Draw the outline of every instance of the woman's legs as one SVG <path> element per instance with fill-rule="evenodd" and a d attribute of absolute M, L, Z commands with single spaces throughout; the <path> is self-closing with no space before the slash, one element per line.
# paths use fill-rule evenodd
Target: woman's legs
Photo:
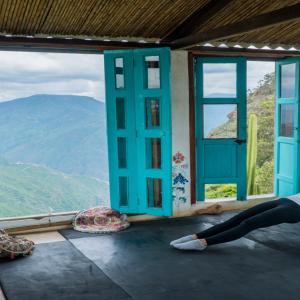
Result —
<path fill-rule="evenodd" d="M 275 201 L 271 201 L 260 204 L 241 212 L 233 217 L 221 223 L 211 227 L 201 232 L 196 234 L 197 238 L 200 239 L 205 239 L 209 237 L 220 233 L 228 230 L 239 225 L 241 222 L 249 218 L 268 210 L 276 208 L 280 203 L 280 201 L 278 200 L 273 200 Z"/>
<path fill-rule="evenodd" d="M 267 210 L 255 215 L 245 219 L 238 225 L 227 230 L 205 238 L 207 245 L 211 245 L 223 243 L 235 240 L 240 238 L 252 231 L 259 228 L 263 228 L 284 223 L 295 223 L 300 221 L 300 206 L 290 200 L 284 203 L 280 202 L 280 204 L 273 208 Z"/>
<path fill-rule="evenodd" d="M 242 221 L 250 217 L 258 214 L 269 209 L 271 209 L 279 205 L 280 200 L 276 200 L 268 202 L 257 205 L 238 214 L 226 221 L 222 223 L 216 225 L 195 235 L 189 235 L 178 239 L 171 242 L 170 245 L 173 246 L 176 244 L 183 243 L 190 241 L 192 241 L 198 239 L 204 239 L 222 232 L 239 225 Z"/>
<path fill-rule="evenodd" d="M 202 250 L 206 248 L 206 246 L 232 241 L 242 237 L 253 230 L 260 228 L 263 228 L 284 223 L 295 223 L 300 222 L 300 205 L 286 198 L 283 198 L 258 205 L 241 213 L 225 222 L 208 229 L 198 234 L 198 239 L 176 244 L 173 244 L 174 247 L 181 250 Z"/>

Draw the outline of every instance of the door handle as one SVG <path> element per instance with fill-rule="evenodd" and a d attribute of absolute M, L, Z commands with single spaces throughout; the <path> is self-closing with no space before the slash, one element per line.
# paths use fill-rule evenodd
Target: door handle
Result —
<path fill-rule="evenodd" d="M 245 139 L 236 139 L 234 142 L 240 145 L 243 144 L 244 144 L 248 141 Z"/>

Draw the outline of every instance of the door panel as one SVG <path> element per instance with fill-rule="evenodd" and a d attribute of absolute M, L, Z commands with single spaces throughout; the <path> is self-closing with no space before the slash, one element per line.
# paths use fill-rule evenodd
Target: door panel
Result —
<path fill-rule="evenodd" d="M 141 201 L 140 205 L 143 212 L 156 215 L 171 215 L 172 209 L 172 198 L 171 187 L 172 183 L 171 158 L 171 113 L 170 90 L 170 57 L 168 49 L 140 49 L 135 51 L 135 58 L 136 70 L 135 74 L 136 90 L 136 118 L 137 140 L 137 151 L 141 154 L 139 161 L 141 168 L 138 178 L 139 194 L 142 199 L 147 199 L 147 201 Z"/>
<path fill-rule="evenodd" d="M 237 186 L 237 199 L 242 200 L 246 199 L 246 96 L 246 59 L 242 58 L 197 58 L 196 65 L 196 114 L 197 168 L 197 200 L 205 200 L 205 184 L 218 184 L 229 183 Z"/>
<path fill-rule="evenodd" d="M 279 196 L 287 196 L 299 192 L 299 173 L 298 169 L 299 155 L 299 132 L 298 128 L 299 112 L 299 58 L 289 58 L 277 62 L 276 67 L 276 101 L 275 140 L 275 193 Z"/>
<path fill-rule="evenodd" d="M 233 178 L 237 177 L 236 158 L 237 154 L 236 150 L 237 146 L 230 143 L 226 143 L 226 141 L 218 141 L 217 145 L 213 140 L 211 145 L 207 140 L 203 146 L 204 150 L 204 154 L 203 152 L 205 158 L 204 163 L 204 174 L 203 174 L 205 178 L 222 178 L 224 179 L 229 178 Z M 217 169 L 216 166 L 220 166 Z M 219 149 L 222 148 L 222 151 Z"/>
<path fill-rule="evenodd" d="M 133 213 L 147 213 L 157 215 L 172 215 L 171 168 L 171 113 L 170 90 L 170 49 L 162 48 L 160 49 L 147 49 L 112 51 L 105 51 L 105 65 L 109 150 L 111 198 L 112 207 L 122 212 Z"/>
<path fill-rule="evenodd" d="M 136 154 L 131 150 L 136 148 L 135 131 L 135 108 L 133 88 L 133 55 L 132 51 L 113 51 L 105 54 L 105 72 L 106 94 L 107 126 L 109 165 L 109 171 L 111 198 L 111 207 L 126 213 L 138 213 L 139 210 L 136 199 L 136 188 L 134 180 L 135 169 L 134 165 L 136 158 Z"/>

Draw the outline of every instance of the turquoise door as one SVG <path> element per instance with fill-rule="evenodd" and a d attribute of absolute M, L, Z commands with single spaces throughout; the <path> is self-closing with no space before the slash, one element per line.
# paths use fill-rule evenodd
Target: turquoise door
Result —
<path fill-rule="evenodd" d="M 275 180 L 274 184 L 275 188 L 275 194 L 279 196 L 286 196 L 300 192 L 299 191 L 299 127 L 298 129 L 299 118 L 299 58 L 289 58 L 277 62 L 276 67 L 276 100 L 275 141 Z"/>
<path fill-rule="evenodd" d="M 170 50 L 166 48 L 149 49 L 105 51 L 105 72 L 108 134 L 111 202 L 112 208 L 128 213 L 144 213 L 169 216 L 172 214 L 171 169 L 171 112 L 170 89 Z"/>
<path fill-rule="evenodd" d="M 197 200 L 205 200 L 205 189 L 214 185 L 227 184 L 231 184 L 237 188 L 237 200 L 246 200 L 246 128 L 247 124 L 246 107 L 246 58 L 197 58 L 196 63 L 196 114 L 195 118 L 196 122 L 197 188 Z"/>

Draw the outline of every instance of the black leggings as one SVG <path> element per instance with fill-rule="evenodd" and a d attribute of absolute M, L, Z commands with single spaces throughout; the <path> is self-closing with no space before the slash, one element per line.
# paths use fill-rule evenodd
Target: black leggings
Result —
<path fill-rule="evenodd" d="M 238 214 L 224 222 L 214 226 L 197 234 L 198 239 L 205 239 L 208 245 L 220 244 L 238 239 L 242 237 L 255 229 L 267 227 L 284 223 L 295 223 L 300 222 L 300 205 L 286 198 L 281 198 L 279 199 L 257 205 Z"/>

